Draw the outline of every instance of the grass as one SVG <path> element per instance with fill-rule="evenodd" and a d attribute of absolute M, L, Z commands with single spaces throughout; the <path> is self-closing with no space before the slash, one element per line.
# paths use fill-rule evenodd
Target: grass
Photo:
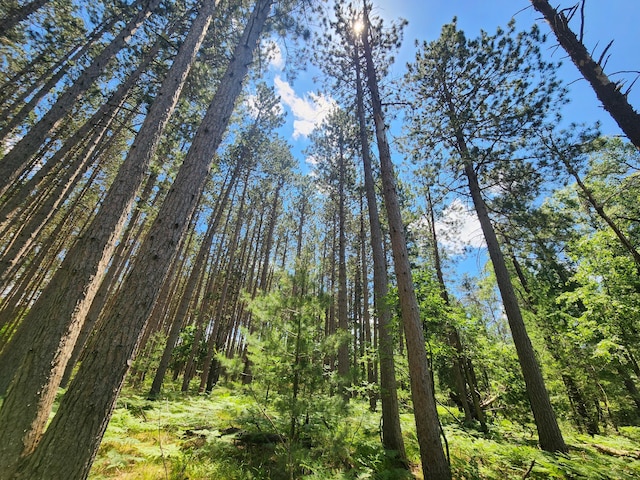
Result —
<path fill-rule="evenodd" d="M 211 395 L 185 396 L 167 389 L 162 400 L 150 401 L 132 391 L 125 391 L 119 401 L 102 443 L 89 478 L 93 480 L 111 479 L 132 480 L 188 480 L 209 479 L 242 480 L 306 478 L 311 479 L 369 479 L 384 480 L 421 478 L 418 448 L 411 413 L 403 412 L 402 419 L 407 453 L 412 464 L 411 473 L 393 467 L 393 460 L 380 446 L 379 413 L 370 413 L 364 401 L 353 400 L 343 417 L 332 423 L 325 419 L 309 422 L 307 433 L 310 441 L 293 444 L 278 442 L 242 442 L 242 432 L 272 431 L 286 424 L 278 421 L 276 413 L 265 410 L 240 386 L 215 387 Z M 471 428 L 463 428 L 451 415 L 450 411 L 442 410 L 441 417 L 448 444 L 454 479 L 594 479 L 630 480 L 640 478 L 640 427 L 622 427 L 619 432 L 592 437 L 579 434 L 565 426 L 563 431 L 571 452 L 558 455 L 543 452 L 536 445 L 535 431 L 503 420 L 492 424 L 488 435 Z"/>

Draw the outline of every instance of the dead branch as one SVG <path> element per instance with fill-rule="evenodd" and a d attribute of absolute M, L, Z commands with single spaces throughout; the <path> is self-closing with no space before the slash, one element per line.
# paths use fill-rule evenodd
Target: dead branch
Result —
<path fill-rule="evenodd" d="M 522 478 L 523 480 L 527 478 L 528 478 L 532 471 L 536 461 L 534 458 L 531 463 L 528 469 L 525 473 Z"/>

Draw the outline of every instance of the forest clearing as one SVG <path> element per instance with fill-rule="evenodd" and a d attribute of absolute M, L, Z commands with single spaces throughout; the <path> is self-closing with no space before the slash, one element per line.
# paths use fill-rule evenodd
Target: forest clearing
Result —
<path fill-rule="evenodd" d="M 326 0 L 0 0 L 0 480 L 123 479 L 547 479 L 640 479 L 640 116 L 632 104 L 637 97 L 636 37 L 620 51 L 613 40 L 635 35 L 640 4 L 629 2 L 621 11 L 597 1 L 500 0 L 446 5 L 434 0 Z M 413 44 L 405 38 L 413 21 L 423 29 Z M 616 28 L 605 19 L 615 10 Z M 456 11 L 441 23 L 439 13 Z"/>

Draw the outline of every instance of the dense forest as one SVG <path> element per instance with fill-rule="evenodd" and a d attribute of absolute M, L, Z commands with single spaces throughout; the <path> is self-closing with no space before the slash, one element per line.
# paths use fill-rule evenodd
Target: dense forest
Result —
<path fill-rule="evenodd" d="M 390 73 L 407 21 L 382 18 L 371 0 L 349 2 L 308 0 L 0 0 L 0 479 L 292 479 L 296 478 L 391 479 L 631 479 L 640 477 L 640 118 L 627 98 L 638 72 L 611 78 L 605 73 L 609 47 L 583 44 L 585 0 L 553 5 L 544 0 L 520 1 L 539 16 L 534 24 L 487 25 L 482 32 L 462 32 L 454 18 L 434 41 L 416 41 L 415 54 L 400 76 Z M 285 131 L 286 113 L 268 70 L 286 52 L 286 78 L 313 70 L 327 110 L 301 149 Z M 563 119 L 570 87 L 557 76 L 559 57 L 571 62 L 619 128 L 617 135 L 601 135 L 598 124 L 576 124 Z M 470 213 L 478 223 L 480 268 L 462 273 L 459 256 L 446 246 L 459 233 L 455 210 Z"/>

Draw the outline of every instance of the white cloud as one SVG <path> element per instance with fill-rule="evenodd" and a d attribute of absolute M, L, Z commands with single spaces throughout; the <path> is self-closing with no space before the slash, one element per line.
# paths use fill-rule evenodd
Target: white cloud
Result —
<path fill-rule="evenodd" d="M 319 163 L 319 159 L 313 155 L 308 155 L 305 159 L 305 163 L 309 165 L 310 167 L 314 167 L 318 165 Z"/>
<path fill-rule="evenodd" d="M 446 250 L 452 254 L 459 254 L 463 253 L 466 247 L 480 248 L 485 246 L 485 242 L 477 216 L 475 212 L 467 207 L 459 198 L 455 198 L 443 211 L 443 219 L 436 221 L 436 230 L 441 244 Z"/>
<path fill-rule="evenodd" d="M 296 93 L 288 82 L 276 75 L 274 82 L 277 93 L 281 97 L 283 104 L 290 108 L 294 116 L 293 127 L 294 127 L 293 138 L 296 139 L 302 136 L 308 136 L 315 127 L 321 123 L 334 107 L 335 103 L 333 99 L 320 94 L 316 94 L 312 92 L 308 92 L 301 97 Z"/>

